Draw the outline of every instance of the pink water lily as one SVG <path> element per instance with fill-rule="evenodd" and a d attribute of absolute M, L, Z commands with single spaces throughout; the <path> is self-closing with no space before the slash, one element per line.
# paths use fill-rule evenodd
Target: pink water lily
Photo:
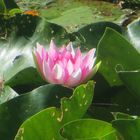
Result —
<path fill-rule="evenodd" d="M 48 51 L 46 51 L 44 47 L 38 43 L 37 42 L 37 47 L 35 48 L 33 52 L 36 64 L 37 64 L 37 67 L 43 79 L 49 82 L 50 83 L 57 84 L 61 84 L 68 87 L 73 87 L 78 85 L 86 81 L 90 78 L 92 77 L 96 70 L 94 66 L 96 57 L 95 56 L 95 49 L 91 49 L 90 51 L 85 54 L 82 54 L 80 48 L 74 49 L 72 44 L 71 42 L 66 46 L 64 45 L 60 48 L 56 47 L 55 42 L 54 44 L 53 39 L 50 44 L 50 47 Z"/>

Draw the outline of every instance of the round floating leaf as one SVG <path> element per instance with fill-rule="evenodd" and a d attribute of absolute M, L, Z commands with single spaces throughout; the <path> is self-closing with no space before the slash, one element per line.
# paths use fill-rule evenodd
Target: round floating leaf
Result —
<path fill-rule="evenodd" d="M 49 21 L 62 26 L 69 32 L 74 32 L 86 25 L 89 24 L 104 21 L 116 22 L 116 23 L 120 22 L 121 18 L 121 16 L 125 16 L 126 14 L 125 12 L 121 10 L 119 6 L 112 4 L 108 2 L 98 1 L 87 1 L 79 0 L 81 1 L 69 0 L 70 1 L 64 0 L 60 0 L 62 1 L 54 1 L 54 3 L 51 3 L 47 8 L 43 8 L 39 9 L 40 15 L 40 16 L 44 17 L 49 20 Z M 72 18 L 73 20 L 70 19 Z M 124 18 L 123 19 L 124 21 Z"/>
<path fill-rule="evenodd" d="M 23 95 L 21 95 L 5 103 L 0 105 L 0 139 L 6 140 L 10 140 L 14 138 L 18 129 L 23 122 L 28 118 L 38 112 L 48 107 L 53 106 L 59 107 L 60 105 L 60 99 L 63 97 L 69 97 L 71 94 L 72 90 L 69 89 L 58 85 L 47 85 L 38 88 L 30 92 Z"/>

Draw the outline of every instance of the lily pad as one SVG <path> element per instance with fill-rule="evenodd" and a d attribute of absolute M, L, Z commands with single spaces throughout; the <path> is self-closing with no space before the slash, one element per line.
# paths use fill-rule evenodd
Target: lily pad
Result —
<path fill-rule="evenodd" d="M 72 91 L 72 90 L 69 89 L 58 85 L 44 85 L 46 86 L 42 86 L 34 90 L 29 93 L 24 94 L 19 96 L 4 103 L 0 105 L 0 139 L 9 140 L 14 139 L 15 136 L 17 131 L 20 126 L 26 119 L 40 111 L 45 108 L 54 106 L 59 107 L 60 105 L 60 99 L 63 97 L 68 97 L 71 95 Z"/>
<path fill-rule="evenodd" d="M 49 108 L 44 110 L 33 116 L 24 122 L 19 129 L 19 130 L 15 138 L 15 140 L 18 140 L 22 138 L 26 140 L 32 140 L 32 139 L 36 140 L 41 139 L 39 140 L 44 140 L 53 139 L 62 140 L 62 138 L 59 132 L 61 127 L 66 123 L 74 120 L 82 118 L 86 112 L 92 101 L 94 85 L 95 84 L 91 81 L 90 81 L 85 85 L 81 85 L 77 87 L 74 91 L 72 96 L 69 98 L 63 98 L 61 101 L 61 105 L 60 109 L 58 108 Z"/>
<path fill-rule="evenodd" d="M 68 32 L 72 32 L 77 31 L 77 29 L 81 28 L 86 25 L 89 24 L 104 21 L 108 21 L 116 23 L 120 22 L 122 20 L 121 17 L 126 15 L 126 13 L 121 10 L 119 6 L 106 2 L 100 1 L 84 1 L 82 0 L 78 1 L 72 0 L 68 1 L 64 0 L 60 2 L 58 1 L 51 4 L 49 5 L 47 9 L 41 9 L 40 11 L 41 15 L 40 16 L 46 17 L 49 21 L 55 23 L 64 27 Z M 54 17 L 49 15 L 54 15 Z M 57 15 L 54 13 L 58 13 Z M 71 18 L 73 19 L 72 21 Z M 72 15 L 72 17 L 70 16 Z"/>
<path fill-rule="evenodd" d="M 102 61 L 102 63 L 99 69 L 99 71 L 105 78 L 109 83 L 112 86 L 117 85 L 121 85 L 122 83 L 117 73 L 117 69 L 133 70 L 138 69 L 140 68 L 140 55 L 136 49 L 120 34 L 112 29 L 108 28 L 107 29 L 102 38 L 98 46 L 98 50 L 97 55 L 99 61 Z"/>

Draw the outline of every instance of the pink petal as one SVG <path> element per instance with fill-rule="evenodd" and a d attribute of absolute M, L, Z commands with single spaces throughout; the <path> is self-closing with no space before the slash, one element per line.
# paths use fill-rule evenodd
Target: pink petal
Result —
<path fill-rule="evenodd" d="M 83 60 L 83 63 L 85 67 L 89 66 L 90 64 L 93 60 L 95 54 L 95 50 L 97 49 L 94 48 L 90 50 L 86 55 Z"/>
<path fill-rule="evenodd" d="M 64 57 L 67 61 L 72 58 L 72 57 L 71 53 L 67 51 L 64 56 Z"/>
<path fill-rule="evenodd" d="M 51 70 L 53 68 L 55 64 L 53 58 L 49 57 L 47 63 L 48 61 L 48 64 Z"/>
<path fill-rule="evenodd" d="M 61 61 L 63 65 L 64 68 L 67 67 L 68 60 L 65 58 L 64 57 Z"/>
<path fill-rule="evenodd" d="M 81 77 L 81 81 L 84 81 L 86 79 L 86 77 L 88 77 L 90 75 L 92 76 L 92 74 L 91 71 L 93 71 L 94 70 L 93 67 L 95 63 L 96 57 L 95 58 L 94 57 L 91 63 L 89 63 L 89 65 L 87 67 L 84 67 L 82 68 L 82 77 Z M 91 78 L 91 77 L 89 79 Z M 91 74 L 90 73 L 91 73 Z"/>
<path fill-rule="evenodd" d="M 67 46 L 66 47 L 67 51 L 71 51 L 70 52 L 73 50 L 72 43 L 73 42 L 69 42 Z"/>
<path fill-rule="evenodd" d="M 88 81 L 89 79 L 93 77 L 98 70 L 100 65 L 101 65 L 101 61 L 99 62 L 90 70 L 89 70 L 85 76 L 84 78 L 83 76 L 82 83 Z"/>
<path fill-rule="evenodd" d="M 74 70 L 79 69 L 77 68 L 81 67 L 82 59 L 82 55 L 79 47 L 76 52 L 75 59 Z"/>
<path fill-rule="evenodd" d="M 52 76 L 52 72 L 50 68 L 48 63 L 44 60 L 43 63 L 43 74 L 45 78 L 45 80 L 51 83 L 54 83 Z"/>
<path fill-rule="evenodd" d="M 60 48 L 59 52 L 63 53 L 66 52 L 66 46 L 64 45 Z"/>
<path fill-rule="evenodd" d="M 88 66 L 87 66 L 90 71 L 93 67 L 95 63 L 96 59 L 96 57 L 94 57 L 91 61 Z"/>
<path fill-rule="evenodd" d="M 86 77 L 89 71 L 87 67 L 83 67 L 82 72 L 81 81 L 83 81 Z"/>
<path fill-rule="evenodd" d="M 50 44 L 49 53 L 48 51 L 49 57 L 50 57 L 54 59 L 55 61 L 57 58 L 58 54 L 58 50 L 53 40 L 51 40 Z"/>
<path fill-rule="evenodd" d="M 66 84 L 67 86 L 72 87 L 73 87 L 79 84 L 81 78 L 82 72 L 80 68 L 76 71 L 75 72 L 74 71 L 68 80 Z"/>
<path fill-rule="evenodd" d="M 67 66 L 68 74 L 71 75 L 74 70 L 73 64 L 72 63 L 70 59 L 67 64 Z"/>
<path fill-rule="evenodd" d="M 63 83 L 63 69 L 59 64 L 55 64 L 54 69 L 53 67 L 52 73 L 53 79 L 54 79 L 56 83 L 61 84 Z"/>
<path fill-rule="evenodd" d="M 38 55 L 42 56 L 42 48 L 44 47 L 37 42 L 36 47 L 37 45 L 36 51 L 40 54 Z"/>
<path fill-rule="evenodd" d="M 43 46 L 38 43 L 37 44 L 36 52 L 38 52 L 38 54 L 39 54 L 41 59 L 46 59 L 47 60 L 48 58 L 48 54 L 44 48 Z"/>
<path fill-rule="evenodd" d="M 33 52 L 33 55 L 37 68 L 38 71 L 44 80 L 45 80 L 45 78 L 43 74 L 43 67 L 42 63 L 43 65 L 43 60 L 41 58 L 39 54 L 35 49 Z"/>
<path fill-rule="evenodd" d="M 69 53 L 70 51 L 70 53 L 74 59 L 75 55 L 75 52 L 71 41 L 67 46 L 66 48 Z"/>
<path fill-rule="evenodd" d="M 40 70 L 41 70 L 43 60 L 42 62 L 42 60 L 38 52 L 37 51 L 34 53 L 35 59 L 37 61 L 35 61 L 37 64 Z"/>

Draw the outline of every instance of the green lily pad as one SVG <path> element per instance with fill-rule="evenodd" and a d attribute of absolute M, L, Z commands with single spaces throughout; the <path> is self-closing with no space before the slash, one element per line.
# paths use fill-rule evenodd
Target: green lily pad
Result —
<path fill-rule="evenodd" d="M 81 1 L 69 0 L 71 1 L 62 0 L 61 2 L 57 1 L 51 4 L 45 9 L 41 8 L 43 9 L 39 10 L 40 14 L 40 16 L 44 17 L 50 21 L 51 22 L 55 23 L 64 27 L 68 32 L 72 32 L 76 31 L 84 26 L 88 24 L 104 21 L 108 21 L 117 23 L 121 21 L 122 20 L 121 17 L 126 15 L 126 13 L 121 10 L 119 6 L 106 2 L 100 1 L 87 1 L 79 0 Z M 72 21 L 71 18 L 73 19 Z M 72 15 L 72 17 L 70 16 Z"/>
<path fill-rule="evenodd" d="M 27 120 L 21 125 L 17 134 L 15 138 L 15 140 L 18 140 L 22 138 L 26 140 L 32 140 L 32 139 L 36 140 L 41 139 L 39 140 L 44 140 L 53 139 L 62 140 L 62 138 L 59 132 L 61 127 L 66 123 L 67 123 L 74 120 L 82 118 L 86 112 L 92 101 L 94 85 L 95 84 L 91 81 L 90 80 L 87 84 L 78 86 L 74 91 L 72 96 L 69 98 L 63 98 L 61 101 L 61 105 L 60 109 L 58 108 L 49 108 L 42 111 L 33 116 Z"/>
<path fill-rule="evenodd" d="M 108 28 L 107 29 L 99 43 L 98 48 L 97 54 L 98 60 L 102 61 L 102 63 L 99 69 L 99 71 L 105 78 L 109 83 L 111 86 L 116 85 L 121 85 L 122 83 L 117 73 L 117 69 L 133 70 L 138 69 L 140 68 L 140 55 L 137 51 L 123 36 L 112 29 Z"/>
<path fill-rule="evenodd" d="M 82 46 L 82 48 L 83 46 L 85 50 L 88 50 L 92 48 L 97 48 L 97 46 L 106 29 L 108 27 L 113 29 L 120 33 L 122 33 L 122 28 L 118 25 L 111 22 L 102 21 L 104 22 L 99 22 L 91 24 L 88 25 L 78 30 L 77 32 L 73 33 L 76 37 L 76 41 L 78 41 Z"/>
<path fill-rule="evenodd" d="M 29 93 L 24 94 L 17 97 L 5 103 L 0 105 L 0 139 L 9 140 L 14 139 L 15 136 L 17 131 L 20 126 L 26 119 L 40 111 L 48 107 L 54 106 L 59 107 L 60 105 L 60 99 L 63 97 L 68 97 L 71 95 L 72 91 L 72 90 L 69 89 L 58 85 L 45 85 L 34 90 Z"/>

